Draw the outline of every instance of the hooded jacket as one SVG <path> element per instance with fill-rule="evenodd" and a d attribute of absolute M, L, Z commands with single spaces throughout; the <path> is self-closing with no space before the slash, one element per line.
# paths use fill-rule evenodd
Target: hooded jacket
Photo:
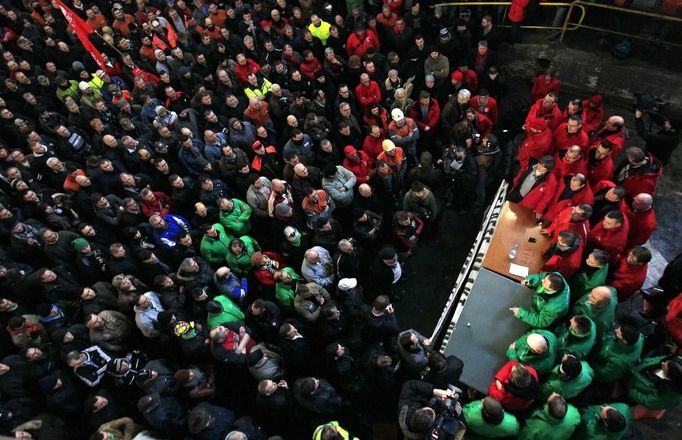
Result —
<path fill-rule="evenodd" d="M 610 334 L 603 337 L 599 351 L 594 356 L 591 361 L 591 365 L 594 371 L 596 380 L 600 382 L 610 383 L 614 383 L 618 381 L 631 370 L 640 357 L 642 352 L 644 341 L 644 336 L 640 333 L 637 341 L 632 345 L 627 345 L 616 339 L 615 334 Z"/>
<path fill-rule="evenodd" d="M 581 360 L 587 357 L 593 348 L 596 338 L 597 332 L 595 323 L 589 318 L 587 318 L 590 322 L 590 329 L 587 335 L 576 336 L 572 333 L 569 323 L 564 324 L 554 330 L 554 333 L 557 338 L 557 359 L 561 359 L 564 354 L 570 354 Z"/>
<path fill-rule="evenodd" d="M 586 361 L 581 361 L 581 373 L 576 377 L 567 381 L 560 378 L 561 370 L 560 372 L 561 365 L 559 364 L 552 369 L 550 374 L 541 386 L 540 391 L 539 400 L 544 401 L 553 393 L 557 393 L 569 400 L 577 396 L 591 384 L 594 376 L 594 372 L 590 366 Z"/>
<path fill-rule="evenodd" d="M 531 300 L 531 304 L 530 309 L 520 308 L 517 317 L 524 322 L 534 328 L 542 328 L 549 327 L 568 312 L 569 307 L 570 289 L 568 283 L 564 280 L 565 285 L 563 290 L 550 294 L 545 293 L 540 281 L 550 273 L 546 272 L 540 273 L 527 276 L 524 280 L 529 282 L 528 287 L 537 289 Z M 554 273 L 559 275 L 563 278 L 562 274 Z"/>
<path fill-rule="evenodd" d="M 567 411 L 563 419 L 558 419 L 550 415 L 547 403 L 541 408 L 536 409 L 526 420 L 524 428 L 519 433 L 516 439 L 523 440 L 542 440 L 548 438 L 555 440 L 568 440 L 579 425 L 580 421 L 580 414 L 574 405 L 567 404 Z"/>
<path fill-rule="evenodd" d="M 556 349 L 557 343 L 555 335 L 549 331 L 545 330 L 531 330 L 514 341 L 514 348 L 508 348 L 506 353 L 507 359 L 518 361 L 525 365 L 529 365 L 535 369 L 539 375 L 543 375 L 549 372 L 554 364 L 556 356 Z M 531 334 L 538 334 L 545 338 L 547 345 L 547 352 L 540 354 L 532 353 L 527 343 L 527 337 Z"/>
<path fill-rule="evenodd" d="M 589 291 L 577 300 L 572 309 L 572 313 L 575 315 L 582 315 L 588 317 L 595 323 L 597 331 L 597 338 L 600 339 L 604 333 L 609 331 L 612 327 L 615 320 L 615 311 L 618 299 L 616 290 L 612 287 L 608 287 L 611 291 L 611 298 L 610 303 L 602 307 L 596 307 L 588 303 L 590 291 Z"/>
<path fill-rule="evenodd" d="M 206 234 L 202 238 L 200 246 L 200 254 L 210 263 L 217 264 L 221 264 L 225 262 L 227 254 L 229 253 L 229 244 L 232 238 L 231 236 L 226 233 L 224 228 L 221 224 L 217 223 L 212 226 L 219 233 L 216 238 L 211 237 Z"/>
<path fill-rule="evenodd" d="M 668 358 L 666 356 L 643 358 L 638 364 L 633 367 L 627 380 L 626 388 L 630 399 L 652 410 L 672 408 L 676 407 L 682 399 L 682 394 L 673 390 L 669 381 L 663 380 L 656 375 L 656 371 L 660 368 L 660 363 Z M 677 356 L 677 361 L 682 363 L 682 357 Z"/>

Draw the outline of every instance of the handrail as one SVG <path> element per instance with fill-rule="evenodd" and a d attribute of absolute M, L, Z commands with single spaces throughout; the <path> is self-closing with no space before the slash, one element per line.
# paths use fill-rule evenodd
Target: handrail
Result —
<path fill-rule="evenodd" d="M 580 28 L 602 32 L 610 33 L 616 35 L 647 41 L 654 42 L 677 47 L 682 47 L 682 44 L 659 39 L 653 36 L 642 36 L 630 33 L 626 33 L 622 32 L 583 24 L 585 16 L 585 6 L 589 7 L 593 7 L 642 16 L 659 19 L 665 21 L 682 23 L 682 19 L 677 17 L 620 7 L 598 3 L 591 3 L 579 0 L 575 0 L 569 7 L 561 32 L 559 41 L 563 42 L 564 37 L 567 30 L 576 30 L 576 28 Z M 574 23 L 570 21 L 573 11 L 576 6 L 581 8 L 582 14 L 578 22 Z"/>
<path fill-rule="evenodd" d="M 480 1 L 471 2 L 463 1 L 458 2 L 452 2 L 437 4 L 436 7 L 451 6 L 505 6 L 505 12 L 503 15 L 503 21 L 507 15 L 507 7 L 512 3 L 508 1 L 494 1 L 490 2 Z M 564 30 L 563 26 L 528 25 L 522 25 L 521 28 L 528 29 L 537 29 L 560 30 Z M 545 7 L 571 7 L 572 2 L 540 2 L 538 6 Z M 580 6 L 582 13 L 580 20 L 582 22 L 586 13 L 585 7 Z M 511 26 L 503 24 L 498 24 L 498 27 L 506 28 Z M 577 30 L 580 26 L 575 26 L 573 28 L 569 28 L 566 30 Z"/>
<path fill-rule="evenodd" d="M 587 10 L 589 7 L 610 10 L 616 12 L 653 18 L 670 22 L 682 23 L 682 18 L 651 12 L 621 7 L 599 3 L 593 3 L 581 0 L 577 0 L 570 2 L 540 2 L 538 6 L 545 7 L 567 7 L 568 9 L 563 25 L 558 27 L 541 25 L 522 25 L 521 28 L 528 29 L 543 29 L 556 30 L 560 31 L 560 37 L 559 41 L 562 42 L 567 31 L 574 31 L 580 29 L 586 29 L 653 42 L 676 47 L 682 47 L 681 43 L 672 42 L 659 39 L 652 36 L 644 36 L 593 26 L 583 24 L 587 15 Z M 477 1 L 471 2 L 462 1 L 458 2 L 450 2 L 440 3 L 434 6 L 444 7 L 453 6 L 504 6 L 508 7 L 512 3 L 509 1 Z M 573 11 L 578 7 L 581 13 L 576 22 L 570 21 L 573 17 Z M 503 16 L 503 20 L 507 17 L 506 8 Z M 500 28 L 509 26 L 500 24 Z"/>

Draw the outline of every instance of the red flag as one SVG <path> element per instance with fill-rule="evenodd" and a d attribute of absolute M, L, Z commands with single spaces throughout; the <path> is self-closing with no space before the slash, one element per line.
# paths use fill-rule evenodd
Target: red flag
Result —
<path fill-rule="evenodd" d="M 98 51 L 88 37 L 94 30 L 89 24 L 76 14 L 60 0 L 56 0 L 56 2 L 74 32 L 84 47 L 90 54 L 96 62 L 100 69 L 105 69 L 105 63 L 101 52 Z"/>

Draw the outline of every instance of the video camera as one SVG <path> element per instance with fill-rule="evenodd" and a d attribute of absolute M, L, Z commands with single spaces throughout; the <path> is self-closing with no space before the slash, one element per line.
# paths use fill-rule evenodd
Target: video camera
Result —
<path fill-rule="evenodd" d="M 452 391 L 451 396 L 444 399 L 432 398 L 428 405 L 433 408 L 436 414 L 435 420 L 432 426 L 426 433 L 425 440 L 448 440 L 453 439 L 460 426 L 459 420 L 462 410 L 459 400 L 462 390 L 452 385 L 448 385 L 448 390 Z"/>

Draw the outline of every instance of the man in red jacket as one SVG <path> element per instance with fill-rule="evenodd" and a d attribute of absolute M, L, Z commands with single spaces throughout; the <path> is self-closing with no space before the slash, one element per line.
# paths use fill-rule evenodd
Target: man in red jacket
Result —
<path fill-rule="evenodd" d="M 669 303 L 668 311 L 667 311 L 665 319 L 665 326 L 673 340 L 677 345 L 677 352 L 679 355 L 682 345 L 682 293 Z"/>
<path fill-rule="evenodd" d="M 605 112 L 602 103 L 603 99 L 601 95 L 595 95 L 588 99 L 582 101 L 583 112 L 582 116 L 583 120 L 583 129 L 589 134 L 597 129 L 601 124 L 603 120 Z"/>
<path fill-rule="evenodd" d="M 624 188 L 627 192 L 629 199 L 640 193 L 647 193 L 655 196 L 656 191 L 657 181 L 662 174 L 663 168 L 660 161 L 650 154 L 638 147 L 631 147 L 626 150 L 626 160 L 615 170 L 614 177 L 614 182 Z"/>
<path fill-rule="evenodd" d="M 372 170 L 371 161 L 367 154 L 363 150 L 358 150 L 349 144 L 344 149 L 345 158 L 343 162 L 343 167 L 352 172 L 355 176 L 358 184 L 366 183 L 369 178 L 369 174 Z"/>
<path fill-rule="evenodd" d="M 536 101 L 551 93 L 558 97 L 560 93 L 561 82 L 555 77 L 553 69 L 550 68 L 536 77 L 533 84 L 531 92 L 531 97 L 533 101 Z"/>
<path fill-rule="evenodd" d="M 476 133 L 480 134 L 481 138 L 487 137 L 491 132 L 493 128 L 493 124 L 487 116 L 479 113 L 473 108 L 468 108 L 465 113 L 466 120 L 470 122 Z"/>
<path fill-rule="evenodd" d="M 591 146 L 595 146 L 605 139 L 613 144 L 613 156 L 617 157 L 620 153 L 629 137 L 629 133 L 625 126 L 625 122 L 622 116 L 613 115 L 609 117 L 605 123 L 596 131 L 591 140 Z"/>
<path fill-rule="evenodd" d="M 552 171 L 554 161 L 551 156 L 543 156 L 538 163 L 520 172 L 514 180 L 514 185 L 510 191 L 507 198 L 508 200 L 519 204 L 534 211 L 537 219 L 540 220 L 544 215 L 546 210 L 554 195 L 557 184 L 556 178 Z"/>
<path fill-rule="evenodd" d="M 356 98 L 359 104 L 361 113 L 364 113 L 369 106 L 373 104 L 379 104 L 381 101 L 381 89 L 376 81 L 372 81 L 367 73 L 360 74 L 360 83 L 355 89 Z"/>
<path fill-rule="evenodd" d="M 559 150 L 555 158 L 556 167 L 553 171 L 557 176 L 560 179 L 566 176 L 571 176 L 579 173 L 585 175 L 587 174 L 587 165 L 580 147 L 575 144 L 566 150 Z"/>
<path fill-rule="evenodd" d="M 620 210 L 629 221 L 630 229 L 626 249 L 630 249 L 634 246 L 645 244 L 657 227 L 656 216 L 653 206 L 653 197 L 649 194 L 641 193 L 634 197 L 632 201 L 628 203 L 627 200 L 622 200 Z"/>
<path fill-rule="evenodd" d="M 572 176 L 565 176 L 558 179 L 558 183 L 553 197 L 548 210 L 542 219 L 551 223 L 563 209 L 568 206 L 577 206 L 583 204 L 594 205 L 594 196 L 585 176 L 579 173 Z"/>
<path fill-rule="evenodd" d="M 497 102 L 494 98 L 490 97 L 487 89 L 482 88 L 479 91 L 478 95 L 472 97 L 470 103 L 471 107 L 475 109 L 479 113 L 483 114 L 489 118 L 493 124 L 493 125 L 497 124 L 498 118 L 498 106 Z"/>
<path fill-rule="evenodd" d="M 365 23 L 358 22 L 355 26 L 354 32 L 349 35 L 346 44 L 346 49 L 348 56 L 356 55 L 361 58 L 362 58 L 366 55 L 367 51 L 370 47 L 374 47 L 378 53 L 380 49 L 380 43 L 377 34 L 371 29 L 367 29 Z"/>
<path fill-rule="evenodd" d="M 620 211 L 614 210 L 608 213 L 601 222 L 598 223 L 590 233 L 588 237 L 588 245 L 592 247 L 601 249 L 609 253 L 611 264 L 615 263 L 625 250 L 629 229 L 629 225 L 627 220 Z"/>
<path fill-rule="evenodd" d="M 537 118 L 529 122 L 527 126 L 527 135 L 523 142 L 521 143 L 517 157 L 521 167 L 521 171 L 525 171 L 530 166 L 544 156 L 551 155 L 551 150 L 552 136 L 547 127 L 547 121 L 541 118 Z"/>
<path fill-rule="evenodd" d="M 488 395 L 494 398 L 500 402 L 505 410 L 512 412 L 522 412 L 529 408 L 537 396 L 539 389 L 539 384 L 538 375 L 536 371 L 533 367 L 519 363 L 518 361 L 509 361 L 496 373 L 492 382 L 489 387 Z"/>
<path fill-rule="evenodd" d="M 591 206 L 587 204 L 583 204 L 576 206 L 567 206 L 559 213 L 549 227 L 542 229 L 540 232 L 545 235 L 549 235 L 552 239 L 552 244 L 556 243 L 558 239 L 558 233 L 561 231 L 569 231 L 575 233 L 579 236 L 583 243 L 586 243 L 590 230 L 589 219 L 593 211 Z"/>
<path fill-rule="evenodd" d="M 528 113 L 525 121 L 526 129 L 527 130 L 533 120 L 540 118 L 546 120 L 551 130 L 554 131 L 562 121 L 562 113 L 559 107 L 557 96 L 553 93 L 547 93 L 542 99 L 538 99 L 532 106 Z"/>
<path fill-rule="evenodd" d="M 433 99 L 428 91 L 422 90 L 419 94 L 419 100 L 412 105 L 408 116 L 415 121 L 420 133 L 420 139 L 432 136 L 438 126 L 441 112 L 440 107 L 437 101 Z"/>
<path fill-rule="evenodd" d="M 237 55 L 236 60 L 237 65 L 235 67 L 234 74 L 241 80 L 242 84 L 247 84 L 247 78 L 250 73 L 257 74 L 260 70 L 260 65 L 251 59 L 245 57 L 245 55 L 241 53 Z"/>
<path fill-rule="evenodd" d="M 612 152 L 613 144 L 604 138 L 600 143 L 590 149 L 587 155 L 588 180 L 591 186 L 595 186 L 600 180 L 613 180 L 614 165 Z"/>
<path fill-rule="evenodd" d="M 582 256 L 584 243 L 576 233 L 565 230 L 559 233 L 555 244 L 542 255 L 546 260 L 541 269 L 544 272 L 559 272 L 567 279 L 571 278 L 580 268 L 582 263 Z"/>
<path fill-rule="evenodd" d="M 627 256 L 620 259 L 613 274 L 610 276 L 609 285 L 616 289 L 618 296 L 618 301 L 622 302 L 628 299 L 642 288 L 647 276 L 648 264 L 652 258 L 650 251 L 646 247 L 640 246 L 635 246 L 628 252 Z"/>
<path fill-rule="evenodd" d="M 559 151 L 567 149 L 575 145 L 580 147 L 584 156 L 586 156 L 589 148 L 589 137 L 583 128 L 582 119 L 577 115 L 573 115 L 568 118 L 568 121 L 561 124 L 553 131 L 554 151 Z"/>

